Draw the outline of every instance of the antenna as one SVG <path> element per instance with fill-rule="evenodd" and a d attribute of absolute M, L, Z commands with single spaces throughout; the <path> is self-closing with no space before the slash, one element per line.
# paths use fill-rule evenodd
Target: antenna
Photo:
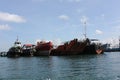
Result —
<path fill-rule="evenodd" d="M 18 35 L 16 41 L 18 42 Z"/>

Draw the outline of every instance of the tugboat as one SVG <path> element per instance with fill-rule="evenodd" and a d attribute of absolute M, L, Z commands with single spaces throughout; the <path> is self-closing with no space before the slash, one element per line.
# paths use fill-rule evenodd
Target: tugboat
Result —
<path fill-rule="evenodd" d="M 51 41 L 48 42 L 44 41 L 39 41 L 41 42 L 37 42 L 37 44 L 35 48 L 36 50 L 35 56 L 49 56 L 53 47 L 53 45 Z"/>
<path fill-rule="evenodd" d="M 22 47 L 21 42 L 18 41 L 18 37 L 17 39 L 14 43 L 14 46 L 13 46 L 9 49 L 7 53 L 7 57 L 19 57 L 21 55 L 22 51 Z"/>
<path fill-rule="evenodd" d="M 35 45 L 31 44 L 24 44 L 22 48 L 22 52 L 21 56 L 33 56 L 35 52 Z"/>

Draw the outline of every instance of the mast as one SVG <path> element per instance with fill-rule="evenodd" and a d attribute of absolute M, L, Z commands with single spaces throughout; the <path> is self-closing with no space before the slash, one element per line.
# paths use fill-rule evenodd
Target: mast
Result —
<path fill-rule="evenodd" d="M 17 43 L 18 41 L 18 35 L 16 41 Z"/>
<path fill-rule="evenodd" d="M 81 20 L 82 24 L 83 24 L 84 30 L 83 34 L 86 40 L 87 37 L 87 33 L 86 31 L 87 27 L 86 29 L 87 22 L 87 19 L 84 15 Z"/>
<path fill-rule="evenodd" d="M 120 47 L 120 35 L 119 37 L 119 49 Z"/>
<path fill-rule="evenodd" d="M 14 46 L 16 46 L 19 47 L 17 46 L 21 47 L 22 46 L 20 41 L 19 40 L 17 35 L 17 38 L 14 44 Z"/>
<path fill-rule="evenodd" d="M 85 40 L 87 38 L 86 27 L 86 21 L 84 21 L 84 32 Z"/>
<path fill-rule="evenodd" d="M 16 44 L 20 43 L 17 35 L 17 38 L 14 44 L 16 45 Z"/>

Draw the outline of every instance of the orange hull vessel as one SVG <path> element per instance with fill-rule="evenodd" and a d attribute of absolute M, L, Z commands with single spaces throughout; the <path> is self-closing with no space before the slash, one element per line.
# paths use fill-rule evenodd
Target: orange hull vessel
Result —
<path fill-rule="evenodd" d="M 35 49 L 36 49 L 35 57 L 36 56 L 49 56 L 50 53 L 52 48 L 53 48 L 53 46 L 52 42 L 48 42 L 42 41 L 41 42 L 37 42 L 37 45 Z"/>
<path fill-rule="evenodd" d="M 99 54 L 103 53 L 103 51 L 101 47 L 101 46 L 94 44 L 91 44 L 91 41 L 87 38 L 86 40 L 78 41 L 78 39 L 71 40 L 70 42 L 67 42 L 62 45 L 60 45 L 55 49 L 52 50 L 50 55 L 55 55 L 53 56 L 58 55 L 73 55 L 88 54 Z M 97 47 L 99 46 L 99 48 Z"/>

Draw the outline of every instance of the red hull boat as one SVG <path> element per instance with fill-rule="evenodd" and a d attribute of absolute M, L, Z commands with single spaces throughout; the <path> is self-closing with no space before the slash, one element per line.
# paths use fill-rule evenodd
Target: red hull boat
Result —
<path fill-rule="evenodd" d="M 78 39 L 75 39 L 65 43 L 63 45 L 59 45 L 57 48 L 52 50 L 50 55 L 55 55 L 53 56 L 62 55 L 73 55 L 88 54 L 99 54 L 103 53 L 103 50 L 100 45 L 92 44 L 90 40 L 87 38 L 86 40 L 78 41 Z"/>
<path fill-rule="evenodd" d="M 39 42 L 37 42 L 37 44 L 35 48 L 36 50 L 35 56 L 49 56 L 50 53 L 52 48 L 53 48 L 53 46 L 52 42 L 48 41 L 50 42 L 41 41 Z"/>

